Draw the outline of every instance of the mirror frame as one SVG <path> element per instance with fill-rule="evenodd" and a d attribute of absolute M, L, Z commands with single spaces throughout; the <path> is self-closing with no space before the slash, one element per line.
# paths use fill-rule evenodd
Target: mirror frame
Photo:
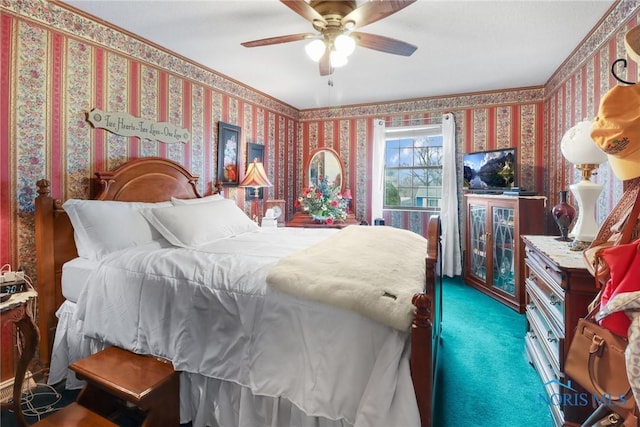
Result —
<path fill-rule="evenodd" d="M 345 188 L 345 171 L 344 164 L 339 154 L 333 149 L 329 147 L 318 147 L 310 152 L 305 164 L 303 179 L 303 186 L 308 189 L 309 185 L 309 171 L 312 160 L 317 153 L 325 151 L 333 154 L 337 160 L 339 164 L 341 173 L 341 186 L 340 191 L 343 192 Z"/>

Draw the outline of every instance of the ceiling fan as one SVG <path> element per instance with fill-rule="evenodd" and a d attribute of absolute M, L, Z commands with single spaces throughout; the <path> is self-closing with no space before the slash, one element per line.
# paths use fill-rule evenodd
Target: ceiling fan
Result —
<path fill-rule="evenodd" d="M 312 41 L 304 48 L 310 58 L 319 63 L 320 75 L 324 76 L 332 74 L 334 68 L 345 65 L 348 57 L 353 51 L 356 45 L 375 50 L 398 55 L 410 56 L 418 47 L 405 42 L 384 36 L 356 31 L 354 30 L 387 17 L 403 9 L 417 0 L 379 0 L 369 1 L 358 7 L 355 1 L 321 0 L 312 0 L 308 3 L 300 0 L 281 0 L 281 2 L 305 19 L 311 22 L 314 29 L 320 33 L 302 33 L 272 37 L 240 43 L 246 47 L 255 47 L 306 40 Z"/>

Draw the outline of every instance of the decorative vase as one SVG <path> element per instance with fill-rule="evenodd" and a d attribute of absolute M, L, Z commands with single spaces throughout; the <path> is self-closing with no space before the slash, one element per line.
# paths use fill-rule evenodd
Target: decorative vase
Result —
<path fill-rule="evenodd" d="M 563 190 L 559 192 L 560 198 L 560 202 L 552 208 L 552 215 L 559 228 L 561 235 L 557 240 L 562 241 L 570 241 L 568 235 L 570 227 L 576 215 L 576 209 L 567 202 L 567 197 L 568 191 Z"/>
<path fill-rule="evenodd" d="M 326 223 L 326 222 L 328 218 L 327 216 L 323 216 L 319 215 L 311 214 L 312 217 L 314 222 L 319 223 Z"/>

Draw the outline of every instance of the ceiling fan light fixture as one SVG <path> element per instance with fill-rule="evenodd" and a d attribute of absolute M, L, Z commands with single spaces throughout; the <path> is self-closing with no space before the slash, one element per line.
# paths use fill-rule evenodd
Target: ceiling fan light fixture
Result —
<path fill-rule="evenodd" d="M 348 60 L 347 61 L 347 56 L 340 52 L 333 49 L 330 53 L 330 61 L 331 67 L 336 68 L 342 67 L 343 66 L 347 64 Z"/>
<path fill-rule="evenodd" d="M 305 50 L 310 59 L 311 59 L 315 62 L 317 62 L 321 59 L 324 54 L 326 49 L 326 45 L 323 41 L 319 39 L 315 39 L 309 43 L 305 46 Z"/>
<path fill-rule="evenodd" d="M 355 49 L 356 45 L 355 40 L 351 37 L 344 34 L 339 34 L 336 38 L 334 43 L 335 49 L 346 57 L 352 54 Z"/>

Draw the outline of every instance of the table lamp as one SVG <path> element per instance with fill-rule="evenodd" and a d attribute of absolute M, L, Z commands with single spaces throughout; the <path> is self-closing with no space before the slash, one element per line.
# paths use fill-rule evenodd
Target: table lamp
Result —
<path fill-rule="evenodd" d="M 260 213 L 258 200 L 259 194 L 259 189 L 265 187 L 271 187 L 272 185 L 267 176 L 262 163 L 256 159 L 248 165 L 246 173 L 242 181 L 238 186 L 245 187 L 252 187 L 254 190 L 254 198 L 252 202 L 251 212 L 251 216 L 253 220 L 259 223 L 260 218 L 259 211 Z"/>
<path fill-rule="evenodd" d="M 607 155 L 595 144 L 590 135 L 593 121 L 586 120 L 576 124 L 565 133 L 561 141 L 561 151 L 566 160 L 575 165 L 576 169 L 581 170 L 581 179 L 577 184 L 573 184 L 569 187 L 578 204 L 578 217 L 570 234 L 573 239 L 569 246 L 571 250 L 578 251 L 584 250 L 595 237 L 598 231 L 599 227 L 595 219 L 595 208 L 597 200 L 602 190 L 603 186 L 590 180 L 593 171 L 598 168 L 600 164 L 607 161 Z"/>

